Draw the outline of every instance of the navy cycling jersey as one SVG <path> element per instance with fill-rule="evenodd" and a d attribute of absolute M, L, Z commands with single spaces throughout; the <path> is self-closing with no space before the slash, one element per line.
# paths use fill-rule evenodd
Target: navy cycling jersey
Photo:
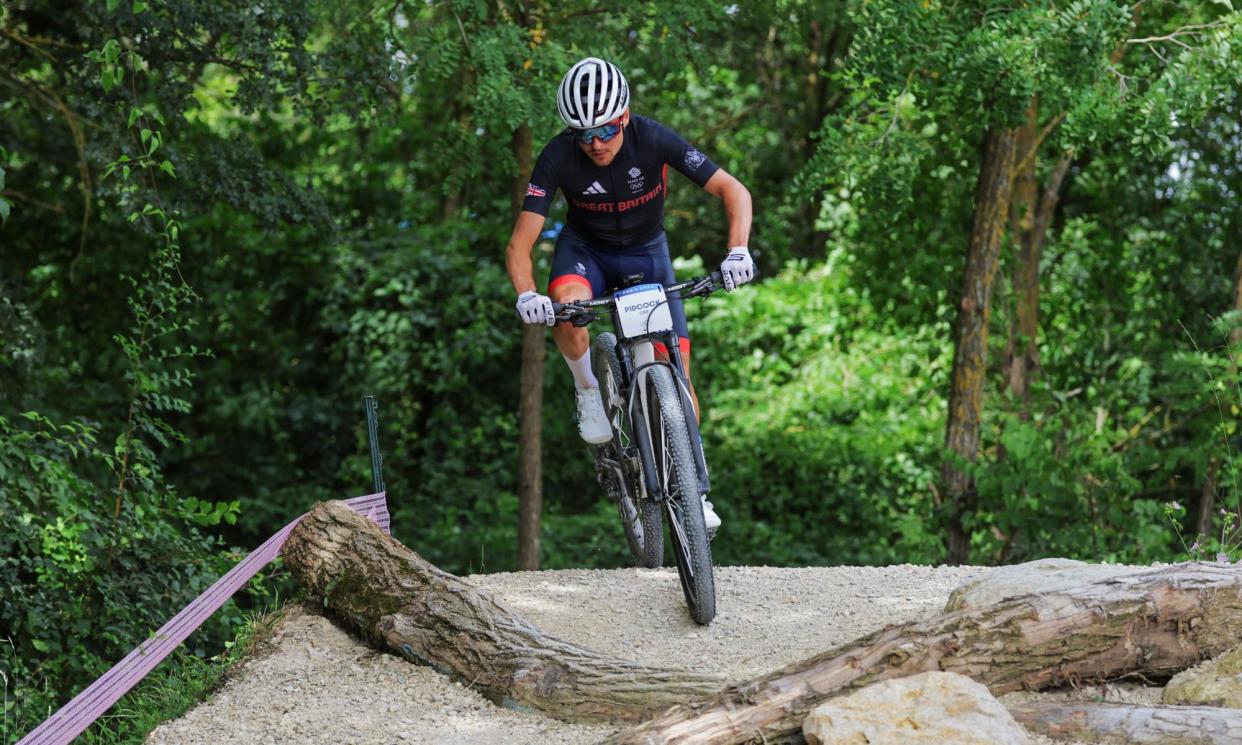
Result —
<path fill-rule="evenodd" d="M 597 166 L 575 141 L 571 130 L 564 130 L 545 146 L 534 167 L 522 210 L 547 216 L 557 188 L 564 193 L 568 202 L 567 224 L 596 247 L 617 249 L 649 242 L 663 231 L 663 210 L 667 187 L 667 170 L 670 165 L 702 188 L 719 167 L 671 129 L 649 118 L 633 115 L 625 129 L 621 148 L 610 166 Z"/>

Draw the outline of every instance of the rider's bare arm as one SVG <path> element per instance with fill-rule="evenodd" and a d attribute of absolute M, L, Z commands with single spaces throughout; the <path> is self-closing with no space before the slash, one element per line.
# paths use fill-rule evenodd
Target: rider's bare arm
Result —
<path fill-rule="evenodd" d="M 734 177 L 722 168 L 716 171 L 706 183 L 703 188 L 723 201 L 729 226 L 728 247 L 747 246 L 752 218 L 752 203 L 749 191 Z"/>
<path fill-rule="evenodd" d="M 543 227 L 545 220 L 545 216 L 529 211 L 521 211 L 517 219 L 506 249 L 506 268 L 516 294 L 536 290 L 532 266 L 531 251 Z"/>

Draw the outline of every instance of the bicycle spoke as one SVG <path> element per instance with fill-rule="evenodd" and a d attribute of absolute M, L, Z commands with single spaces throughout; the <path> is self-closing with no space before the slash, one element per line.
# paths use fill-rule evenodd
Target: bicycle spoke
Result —
<path fill-rule="evenodd" d="M 689 551 L 689 541 L 682 526 L 683 517 L 678 513 L 675 500 L 667 500 L 666 504 L 670 514 L 670 525 L 674 535 L 673 545 L 678 554 L 679 566 L 685 574 L 685 580 L 692 583 L 696 580 Z"/>

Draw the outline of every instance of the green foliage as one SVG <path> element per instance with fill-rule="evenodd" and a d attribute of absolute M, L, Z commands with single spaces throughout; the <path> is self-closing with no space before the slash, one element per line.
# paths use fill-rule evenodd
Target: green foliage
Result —
<path fill-rule="evenodd" d="M 240 503 L 183 499 L 162 474 L 158 452 L 183 438 L 162 416 L 167 412 L 184 412 L 190 405 L 173 392 L 190 378 L 175 362 L 193 353 L 174 346 L 175 338 L 187 329 L 184 306 L 193 295 L 176 278 L 176 255 L 164 250 L 156 252 L 154 268 L 129 281 L 132 327 L 114 340 L 123 351 L 131 399 L 128 419 L 110 448 L 100 443 L 100 428 L 79 420 L 60 425 L 33 410 L 14 421 L 0 417 L 0 520 L 10 528 L 0 540 L 0 621 L 10 643 L 3 651 L 6 680 L 10 681 L 12 700 L 4 702 L 17 736 L 33 727 L 69 693 L 76 692 L 118 660 L 226 570 L 237 557 L 195 526 L 211 527 L 236 518 Z M 238 611 L 231 609 L 219 614 L 195 637 L 194 652 L 200 655 L 232 634 Z"/>
<path fill-rule="evenodd" d="M 1167 142 L 1171 126 L 1194 121 L 1236 86 L 1241 67 L 1237 54 L 1238 14 L 1201 9 L 1169 15 L 1170 3 L 1134 18 L 1127 6 L 1103 0 L 1082 0 L 1064 5 L 1032 3 L 1017 8 L 1005 3 L 982 2 L 959 4 L 888 2 L 863 3 L 851 8 L 858 33 L 844 75 L 851 91 L 849 106 L 823 120 L 816 155 L 799 176 L 804 186 L 849 187 L 858 203 L 884 209 L 883 218 L 890 225 L 917 211 L 914 187 L 922 171 L 950 167 L 962 142 L 978 142 L 986 129 L 1016 127 L 1033 101 L 1066 124 L 1057 133 L 1058 149 L 1070 150 L 1122 135 L 1147 156 Z M 1163 30 L 1167 36 L 1129 40 L 1131 32 Z M 1177 46 L 1175 54 L 1161 55 L 1156 38 Z M 952 155 L 944 165 L 934 161 L 947 150 Z M 1153 56 L 1142 56 L 1138 42 L 1146 43 Z M 1197 41 L 1193 47 L 1178 37 Z"/>
<path fill-rule="evenodd" d="M 237 557 L 221 551 L 222 545 L 189 525 L 190 509 L 160 477 L 156 462 L 132 452 L 129 467 L 137 477 L 127 486 L 124 499 L 105 483 L 118 477 L 119 459 L 100 445 L 98 429 L 81 422 L 57 424 L 31 411 L 16 421 L 0 418 L 0 516 L 7 528 L 0 540 L 0 622 L 9 643 L 0 649 L 10 697 L 5 704 L 13 738 L 35 727 L 53 708 L 111 666 L 227 569 Z M 201 655 L 218 644 L 236 618 L 237 610 L 226 610 L 206 625 L 192 640 L 190 649 Z M 223 514 L 198 510 L 192 515 L 199 524 L 215 525 Z M 101 494 L 116 493 L 117 501 L 99 499 Z"/>
<path fill-rule="evenodd" d="M 184 714 L 222 683 L 230 669 L 245 658 L 278 618 L 275 614 L 257 615 L 247 613 L 239 623 L 236 637 L 225 641 L 221 652 L 206 658 L 180 649 L 173 653 L 168 661 L 155 669 L 126 695 L 93 726 L 84 732 L 79 741 L 93 745 L 142 742 L 159 725 Z"/>
<path fill-rule="evenodd" d="M 998 446 L 976 470 L 976 483 L 982 508 L 973 517 L 969 527 L 975 537 L 974 550 L 994 563 L 1018 562 L 1044 556 L 1061 556 L 1098 561 L 1132 562 L 1171 558 L 1167 527 L 1151 519 L 1157 503 L 1154 499 L 1133 499 L 1142 483 L 1127 467 L 1127 459 L 1115 447 L 1116 433 L 1095 431 L 1090 412 L 1074 407 L 1055 407 L 1051 413 L 1027 422 L 1009 413 L 997 417 L 988 439 Z"/>
<path fill-rule="evenodd" d="M 453 568 L 477 565 L 481 550 L 492 570 L 512 566 L 513 558 L 505 549 L 512 544 L 516 510 L 511 465 L 516 455 L 516 411 L 505 402 L 517 399 L 516 379 L 508 373 L 519 341 L 506 324 L 496 322 L 508 309 L 495 300 L 507 281 L 496 262 L 479 262 L 469 245 L 470 236 L 455 230 L 397 230 L 341 247 L 330 269 L 333 280 L 318 300 L 324 332 L 333 340 L 328 363 L 340 369 L 356 394 L 342 401 L 342 422 L 350 432 L 362 423 L 357 403 L 363 392 L 373 394 L 381 404 L 382 441 L 386 462 L 405 464 L 387 475 L 397 536 L 424 548 L 427 559 Z M 355 477 L 342 483 L 364 484 L 368 465 L 363 439 L 342 446 L 336 457 L 349 456 L 344 464 Z M 486 379 L 496 387 L 482 395 L 477 385 Z"/>
<path fill-rule="evenodd" d="M 727 525 L 726 538 L 713 546 L 714 556 L 724 563 L 782 565 L 930 562 L 940 556 L 933 500 L 944 407 L 938 395 L 946 383 L 949 353 L 942 329 L 902 330 L 879 316 L 867 297 L 851 285 L 852 267 L 794 265 L 750 291 L 713 299 L 695 324 L 695 348 L 704 350 L 696 372 L 706 416 L 703 426 L 712 467 L 713 503 Z"/>
<path fill-rule="evenodd" d="M 635 110 L 670 124 L 748 186 L 757 205 L 751 243 L 764 275 L 756 286 L 689 307 L 714 502 L 726 525 L 713 550 L 720 563 L 799 565 L 943 560 L 939 484 L 954 319 L 984 131 L 1018 124 L 1038 96 L 1039 126 L 1050 133 L 1033 158 L 1041 181 L 1061 153 L 1075 154 L 1041 267 L 1040 368 L 1029 400 L 1016 400 L 999 384 L 1010 320 L 1012 253 L 1007 246 L 994 309 L 972 537 L 973 561 L 1004 562 L 1050 555 L 1142 562 L 1196 553 L 1237 557 L 1239 475 L 1236 274 L 1240 214 L 1238 14 L 1223 3 L 1055 3 L 797 0 L 775 3 L 319 3 L 108 2 L 58 7 L 30 1 L 0 10 L 0 17 L 0 379 L 0 589 L 10 712 L 26 730 L 165 620 L 237 556 L 225 546 L 252 547 L 316 502 L 369 490 L 370 474 L 360 397 L 376 395 L 395 535 L 450 572 L 499 571 L 515 565 L 519 333 L 502 264 L 518 167 L 513 134 L 528 126 L 537 148 L 559 130 L 553 89 L 568 64 L 587 53 L 615 58 L 631 78 Z M 544 567 L 624 566 L 625 545 L 573 423 L 571 378 L 550 341 L 544 392 Z M 724 249 L 721 204 L 673 175 L 666 227 L 683 275 L 714 267 Z M 191 644 L 190 655 L 211 656 L 243 621 L 231 605 Z M 199 663 L 182 657 L 152 685 L 193 696 Z M 1208 536 L 1196 537 L 1199 501 L 1210 482 L 1217 502 Z M 110 742 L 146 727 L 120 717 L 91 736 Z M 536 275 L 544 276 L 551 245 L 539 245 Z"/>
<path fill-rule="evenodd" d="M 1192 350 L 1190 343 L 1174 344 L 1185 349 L 1161 353 L 1152 361 L 1129 355 L 1103 385 L 1087 387 L 1085 393 L 1094 406 L 1085 406 L 1077 399 L 1084 389 L 1061 392 L 1041 387 L 1031 405 L 1037 413 L 1024 421 L 1003 400 L 985 437 L 994 447 L 975 470 L 981 508 L 974 521 L 975 550 L 990 562 L 1016 562 L 1049 555 L 1124 562 L 1176 560 L 1192 550 L 1234 557 L 1238 551 L 1237 536 L 1228 521 L 1236 522 L 1237 468 L 1229 441 L 1237 436 L 1238 389 L 1222 346 L 1209 351 Z M 1208 470 L 1224 500 L 1214 517 L 1221 530 L 1202 536 L 1193 536 L 1197 515 L 1182 508 L 1179 501 L 1197 503 Z M 1162 504 L 1178 504 L 1176 516 L 1162 512 Z"/>

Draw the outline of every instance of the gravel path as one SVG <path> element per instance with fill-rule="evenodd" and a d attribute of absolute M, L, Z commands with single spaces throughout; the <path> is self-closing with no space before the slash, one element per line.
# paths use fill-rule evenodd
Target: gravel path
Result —
<path fill-rule="evenodd" d="M 695 625 L 686 614 L 675 569 L 576 570 L 480 575 L 468 577 L 549 633 L 614 656 L 652 665 L 685 667 L 721 673 L 729 680 L 747 679 L 885 627 L 939 613 L 952 588 L 987 571 L 976 567 L 931 567 L 904 565 L 885 567 L 781 568 L 717 567 L 718 618 L 707 628 Z M 181 718 L 161 725 L 146 741 L 152 745 L 217 745 L 228 742 L 297 743 L 490 743 L 512 745 L 596 742 L 615 730 L 609 726 L 571 725 L 498 707 L 461 684 L 359 642 L 331 620 L 299 606 L 290 606 L 260 650 L 240 665 L 214 695 Z"/>

